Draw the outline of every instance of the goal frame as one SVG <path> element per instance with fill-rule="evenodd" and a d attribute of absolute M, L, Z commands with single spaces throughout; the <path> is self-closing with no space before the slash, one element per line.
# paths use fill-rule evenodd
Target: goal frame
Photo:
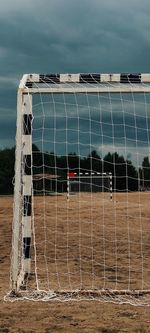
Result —
<path fill-rule="evenodd" d="M 109 173 L 103 172 L 104 173 L 96 172 L 90 172 L 92 173 L 86 172 L 82 172 L 78 174 L 75 172 L 67 172 L 67 200 L 69 200 L 70 196 L 70 195 L 72 192 L 70 188 L 71 188 L 70 183 L 73 179 L 73 181 L 78 181 L 78 183 L 82 182 L 82 179 L 86 179 L 85 180 L 90 177 L 90 186 L 92 186 L 92 180 L 93 178 L 98 179 L 103 179 L 101 180 L 108 179 L 109 183 L 109 186 L 108 191 L 110 200 L 112 200 L 112 174 L 110 171 Z M 102 193 L 104 190 L 104 185 L 102 180 Z"/>
<path fill-rule="evenodd" d="M 144 93 L 150 93 L 150 74 L 145 73 L 129 74 L 91 74 L 25 74 L 21 80 L 18 88 L 17 105 L 17 120 L 16 143 L 15 168 L 14 204 L 13 215 L 12 253 L 11 270 L 11 289 L 15 294 L 19 291 L 21 286 L 25 284 L 26 277 L 30 274 L 31 268 L 31 255 L 30 251 L 32 228 L 31 222 L 32 210 L 32 126 L 32 95 L 40 93 L 41 94 L 56 94 L 91 93 L 139 93 L 143 92 L 142 82 L 144 85 Z M 25 170 L 25 166 L 20 164 L 23 156 L 23 161 L 28 160 L 28 170 Z M 19 248 L 20 236 L 20 225 L 22 229 L 21 236 L 22 249 Z M 21 268 L 19 261 L 19 255 L 21 255 Z M 72 89 L 71 84 L 75 84 Z"/>

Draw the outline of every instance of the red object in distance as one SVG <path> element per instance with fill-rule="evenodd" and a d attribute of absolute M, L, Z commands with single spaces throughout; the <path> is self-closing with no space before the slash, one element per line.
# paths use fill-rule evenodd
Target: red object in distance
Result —
<path fill-rule="evenodd" d="M 73 172 L 68 172 L 67 175 L 69 178 L 75 177 L 75 173 Z"/>

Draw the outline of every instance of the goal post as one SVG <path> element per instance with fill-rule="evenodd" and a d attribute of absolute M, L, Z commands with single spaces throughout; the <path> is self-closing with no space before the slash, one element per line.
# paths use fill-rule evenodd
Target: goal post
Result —
<path fill-rule="evenodd" d="M 13 238 L 12 242 L 13 246 L 12 251 L 12 269 L 11 274 L 12 284 L 13 290 L 19 290 L 20 286 L 24 283 L 25 276 L 30 273 L 30 255 L 31 233 L 31 212 L 32 206 L 31 202 L 32 194 L 32 128 L 32 95 L 22 94 L 22 87 L 24 88 L 23 82 L 21 82 L 18 93 L 17 106 L 17 122 L 16 145 L 16 151 L 15 174 L 14 201 L 13 228 Z M 19 258 L 21 259 L 19 263 Z"/>
<path fill-rule="evenodd" d="M 18 89 L 15 170 L 14 202 L 12 236 L 11 283 L 11 291 L 8 297 L 27 299 L 47 300 L 52 298 L 64 300 L 69 299 L 95 299 L 120 303 L 143 304 L 150 304 L 149 261 L 149 215 L 150 147 L 150 74 L 143 73 L 131 74 L 116 74 L 83 73 L 79 74 L 27 74 L 23 76 Z M 76 195 L 69 200 L 71 181 L 76 191 Z M 147 184 L 147 189 L 143 190 L 143 184 Z M 110 192 L 106 198 L 106 191 Z"/>

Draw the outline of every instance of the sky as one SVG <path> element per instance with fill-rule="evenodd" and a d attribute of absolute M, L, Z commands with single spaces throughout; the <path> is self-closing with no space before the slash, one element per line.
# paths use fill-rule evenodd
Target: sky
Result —
<path fill-rule="evenodd" d="M 21 78 L 24 73 L 84 73 L 88 72 L 103 73 L 123 73 L 150 72 L 149 66 L 150 48 L 150 0 L 91 0 L 28 0 L 24 1 L 16 0 L 6 0 L 1 2 L 0 11 L 0 149 L 7 147 L 14 146 L 15 142 L 16 102 L 16 97 L 17 87 Z"/>

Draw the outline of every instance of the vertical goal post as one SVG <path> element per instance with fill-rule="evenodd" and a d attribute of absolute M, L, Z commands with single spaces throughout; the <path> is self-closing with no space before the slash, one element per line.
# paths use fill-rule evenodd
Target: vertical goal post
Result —
<path fill-rule="evenodd" d="M 150 102 L 146 96 L 150 94 L 150 74 L 143 73 L 129 74 L 124 73 L 118 74 L 80 73 L 82 74 L 27 74 L 23 76 L 18 89 L 15 170 L 14 202 L 12 238 L 11 283 L 11 292 L 8 297 L 32 299 L 97 299 L 119 303 L 144 304 L 149 305 L 150 285 L 148 281 L 148 254 L 149 246 L 146 234 L 149 230 L 148 215 L 144 216 L 144 208 L 147 213 L 147 202 L 140 190 L 140 169 L 142 164 L 141 159 L 144 153 L 149 156 L 149 136 Z M 110 201 L 104 202 L 103 192 L 94 194 L 92 187 L 89 194 L 79 192 L 77 198 L 64 201 L 70 194 L 70 181 L 74 176 L 80 178 L 83 169 L 93 177 L 92 173 L 100 177 L 109 178 Z M 98 148 L 102 154 L 103 164 L 98 156 L 90 160 L 86 156 Z M 70 169 L 69 158 L 70 149 L 72 149 L 74 163 L 78 163 L 74 168 Z M 139 266 L 133 261 L 137 250 L 139 259 Z M 137 239 L 134 235 L 131 218 L 137 231 Z M 139 120 L 144 118 L 145 127 L 139 126 Z M 34 186 L 34 180 L 39 184 L 39 177 L 41 182 L 37 190 Z M 142 136 L 140 151 L 138 145 L 140 132 Z M 133 154 L 134 168 L 128 156 Z M 126 157 L 119 157 L 117 150 L 122 153 Z M 135 95 L 142 96 L 142 103 L 139 96 L 136 101 Z M 137 284 L 134 273 L 137 269 Z M 112 112 L 116 113 L 116 124 Z M 69 225 L 70 221 L 74 221 L 74 226 Z M 138 215 L 135 221 L 135 209 Z M 140 112 L 143 107 L 144 117 Z M 66 243 L 61 243 L 63 236 Z M 77 281 L 74 279 L 78 271 Z M 135 191 L 137 196 L 134 202 Z M 128 154 L 128 148 L 132 153 Z M 81 166 L 86 164 L 85 169 Z M 54 183 L 52 187 L 52 178 Z"/>

